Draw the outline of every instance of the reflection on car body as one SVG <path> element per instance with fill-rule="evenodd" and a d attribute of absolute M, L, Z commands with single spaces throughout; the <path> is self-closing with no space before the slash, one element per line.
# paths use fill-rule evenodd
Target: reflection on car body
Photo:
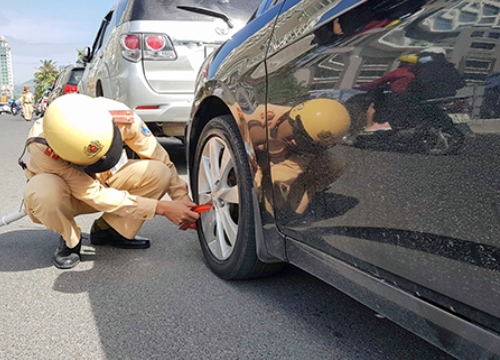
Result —
<path fill-rule="evenodd" d="M 487 75 L 500 71 L 500 32 L 495 25 L 500 21 L 500 5 L 490 1 L 354 1 L 286 0 L 264 1 L 250 22 L 208 58 L 200 70 L 191 117 L 187 130 L 187 152 L 193 196 L 198 203 L 212 203 L 212 210 L 202 215 L 198 232 L 203 253 L 212 272 L 226 279 L 252 278 L 276 273 L 283 263 L 291 263 L 322 279 L 460 359 L 500 358 L 500 255 L 499 180 L 500 119 L 495 118 L 485 91 Z M 401 94 L 383 94 L 383 100 L 360 96 L 359 85 L 373 81 L 397 68 L 402 55 L 417 55 L 415 76 Z M 304 126 L 305 115 L 292 110 L 308 104 L 319 110 L 321 101 L 331 101 L 339 107 L 330 116 L 315 120 L 309 133 Z M 373 103 L 375 108 L 374 122 L 390 124 L 383 130 L 367 133 L 367 111 Z M 336 140 L 327 146 L 317 146 L 321 137 Z"/>

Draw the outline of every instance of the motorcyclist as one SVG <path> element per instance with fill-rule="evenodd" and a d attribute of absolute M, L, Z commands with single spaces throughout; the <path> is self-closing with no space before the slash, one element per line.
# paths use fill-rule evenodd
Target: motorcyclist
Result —
<path fill-rule="evenodd" d="M 413 70 L 415 76 L 413 80 L 408 84 L 407 91 L 420 100 L 424 100 L 452 96 L 456 94 L 457 90 L 465 86 L 465 82 L 462 75 L 458 72 L 453 63 L 446 60 L 446 50 L 441 47 L 432 47 L 424 49 L 418 53 L 418 61 Z"/>
<path fill-rule="evenodd" d="M 388 87 L 392 94 L 397 94 L 406 91 L 407 86 L 414 78 L 413 68 L 417 62 L 418 58 L 417 54 L 406 54 L 399 58 L 399 64 L 398 68 L 371 82 L 363 83 L 358 86 L 362 90 L 374 90 L 378 89 L 383 90 Z M 375 122 L 374 123 L 375 111 L 384 112 L 387 105 L 387 96 L 380 92 L 375 95 L 373 102 L 369 107 L 367 111 L 367 121 L 364 131 L 369 132 L 380 130 L 391 130 L 390 123 L 386 121 L 381 123 Z"/>
<path fill-rule="evenodd" d="M 491 119 L 500 117 L 500 72 L 492 72 L 486 77 L 484 84 L 484 90 L 483 101 L 480 108 L 480 118 L 485 119 Z"/>
<path fill-rule="evenodd" d="M 392 127 L 403 128 L 411 127 L 415 125 L 415 120 L 430 117 L 430 113 L 436 111 L 435 106 L 426 100 L 437 99 L 456 95 L 457 90 L 465 86 L 465 82 L 462 75 L 459 73 L 454 64 L 446 60 L 446 50 L 441 47 L 431 47 L 422 50 L 418 54 L 418 60 L 413 68 L 414 78 L 407 86 L 406 91 L 394 97 L 391 106 L 386 109 L 388 119 Z"/>
<path fill-rule="evenodd" d="M 11 113 L 12 113 L 15 107 L 15 100 L 16 99 L 12 98 L 8 100 L 10 101 L 9 102 L 11 109 Z"/>

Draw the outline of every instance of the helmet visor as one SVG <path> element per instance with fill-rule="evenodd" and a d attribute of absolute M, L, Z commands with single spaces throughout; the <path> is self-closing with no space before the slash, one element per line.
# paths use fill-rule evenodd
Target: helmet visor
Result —
<path fill-rule="evenodd" d="M 100 173 L 106 171 L 110 169 L 117 164 L 122 154 L 124 146 L 120 131 L 114 122 L 114 130 L 113 139 L 110 147 L 107 153 L 102 157 L 95 163 L 85 167 L 85 171 L 88 173 Z"/>

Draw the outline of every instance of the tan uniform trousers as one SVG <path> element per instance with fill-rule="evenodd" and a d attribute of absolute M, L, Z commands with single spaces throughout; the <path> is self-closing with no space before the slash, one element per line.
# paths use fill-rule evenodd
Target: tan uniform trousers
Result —
<path fill-rule="evenodd" d="M 68 247 L 72 248 L 76 246 L 80 240 L 81 231 L 74 218 L 78 215 L 98 212 L 94 208 L 72 196 L 69 188 L 63 179 L 56 175 L 50 174 L 37 174 L 27 183 L 24 194 L 25 208 L 30 218 L 36 223 L 40 223 L 61 235 Z M 131 194 L 158 200 L 165 195 L 170 184 L 171 176 L 171 170 L 164 164 L 158 161 L 142 160 L 130 160 L 127 164 L 109 179 L 106 184 L 113 188 L 127 191 Z M 112 228 L 126 238 L 133 239 L 143 224 L 145 219 L 118 216 L 111 213 L 105 213 L 101 216 Z"/>
<path fill-rule="evenodd" d="M 274 198 L 276 208 L 284 208 L 287 203 L 292 210 L 299 214 L 304 213 L 312 198 L 316 193 L 324 190 L 341 176 L 345 170 L 346 166 L 346 162 L 340 157 L 326 151 L 316 155 L 304 157 L 296 155 L 277 163 L 271 163 L 271 176 L 277 194 Z"/>
<path fill-rule="evenodd" d="M 23 106 L 23 115 L 26 121 L 27 120 L 32 120 L 34 107 L 33 103 L 25 103 Z"/>

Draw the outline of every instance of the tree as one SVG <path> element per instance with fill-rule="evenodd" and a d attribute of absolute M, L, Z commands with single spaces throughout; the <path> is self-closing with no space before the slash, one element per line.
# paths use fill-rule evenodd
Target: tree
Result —
<path fill-rule="evenodd" d="M 43 96 L 43 93 L 50 87 L 57 77 L 59 71 L 56 66 L 56 63 L 51 60 L 39 60 L 42 64 L 38 69 L 38 71 L 34 73 L 35 81 L 34 79 L 35 85 L 35 92 L 34 94 L 37 99 Z"/>
<path fill-rule="evenodd" d="M 80 65 L 86 66 L 87 63 L 83 60 L 83 54 L 84 50 L 80 49 L 76 49 L 78 54 L 78 58 L 76 62 L 78 64 L 82 64 Z"/>

